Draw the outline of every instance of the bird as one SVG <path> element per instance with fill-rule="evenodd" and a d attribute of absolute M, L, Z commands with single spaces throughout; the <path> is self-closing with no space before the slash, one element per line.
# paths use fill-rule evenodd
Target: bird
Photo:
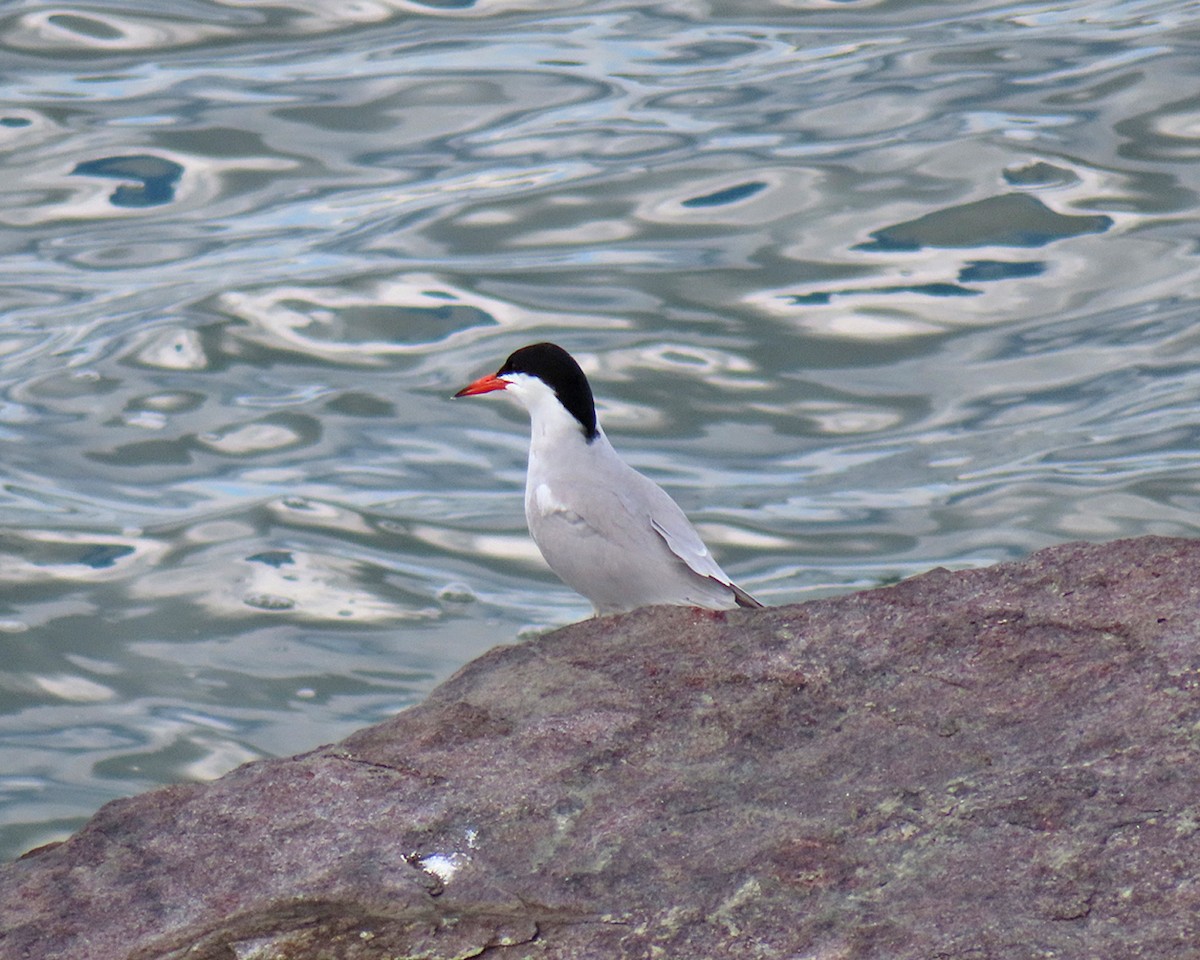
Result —
<path fill-rule="evenodd" d="M 764 606 L 726 576 L 678 505 L 659 485 L 621 460 L 598 422 L 591 385 L 577 361 L 562 346 L 542 341 L 515 350 L 495 374 L 483 376 L 453 394 L 458 399 L 502 390 L 520 402 L 530 414 L 531 432 L 524 507 L 529 532 L 550 568 L 565 583 L 592 603 L 596 617 L 652 605 L 679 605 L 714 610 Z"/>

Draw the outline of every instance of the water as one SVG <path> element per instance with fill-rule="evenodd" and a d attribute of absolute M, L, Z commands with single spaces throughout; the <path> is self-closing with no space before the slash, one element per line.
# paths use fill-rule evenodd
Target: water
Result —
<path fill-rule="evenodd" d="M 863 588 L 938 566 L 985 565 L 1064 540 L 1195 532 L 1200 339 L 1197 316 L 1200 5 L 1181 1 L 664 3 L 275 3 L 192 3 L 8 4 L 0 16 L 0 256 L 0 853 L 10 856 L 71 831 L 103 802 L 166 782 L 215 777 L 249 758 L 300 752 L 396 712 L 485 648 L 588 615 L 588 607 L 541 567 L 522 527 L 525 414 L 496 397 L 449 403 L 449 395 L 524 343 L 551 337 L 581 356 L 617 449 L 672 490 L 737 580 L 771 604 Z"/>

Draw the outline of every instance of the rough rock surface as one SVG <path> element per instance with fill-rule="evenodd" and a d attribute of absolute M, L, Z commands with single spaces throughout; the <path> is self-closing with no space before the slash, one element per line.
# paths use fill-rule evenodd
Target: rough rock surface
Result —
<path fill-rule="evenodd" d="M 665 608 L 586 622 L 517 646 L 498 648 L 463 669 L 421 705 L 339 743 L 299 757 L 250 764 L 211 784 L 174 786 L 107 805 L 71 840 L 0 868 L 0 958 L 252 960 L 422 957 L 665 958 L 1180 958 L 1200 956 L 1200 543 L 1148 538 L 1101 545 L 1065 544 L 1018 563 L 965 572 L 935 571 L 896 586 L 792 607 L 722 614 Z"/>

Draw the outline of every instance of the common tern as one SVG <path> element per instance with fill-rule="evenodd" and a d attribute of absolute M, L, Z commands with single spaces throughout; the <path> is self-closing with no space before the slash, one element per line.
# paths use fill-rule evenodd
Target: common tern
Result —
<path fill-rule="evenodd" d="M 715 610 L 763 606 L 726 576 L 676 502 L 660 486 L 625 463 L 614 450 L 597 420 L 592 391 L 583 370 L 569 353 L 555 344 L 545 342 L 528 345 L 512 353 L 496 373 L 481 377 L 453 395 L 458 398 L 504 390 L 515 397 L 530 413 L 531 430 L 525 502 L 528 530 L 552 571 L 592 603 L 598 616 L 653 604 L 685 605 Z"/>

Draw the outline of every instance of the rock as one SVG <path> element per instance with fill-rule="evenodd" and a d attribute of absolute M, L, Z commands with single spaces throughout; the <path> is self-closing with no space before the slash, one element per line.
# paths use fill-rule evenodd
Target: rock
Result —
<path fill-rule="evenodd" d="M 582 623 L 517 646 L 496 648 L 393 720 L 299 757 L 249 764 L 210 784 L 174 786 L 109 804 L 70 840 L 0 868 L 0 958 L 252 960 L 421 957 L 662 958 L 1121 958 L 1197 956 L 1200 945 L 1200 541 L 1146 538 L 1101 545 L 1068 544 L 988 569 L 931 573 L 889 588 L 783 608 L 720 614 L 662 608 Z"/>

